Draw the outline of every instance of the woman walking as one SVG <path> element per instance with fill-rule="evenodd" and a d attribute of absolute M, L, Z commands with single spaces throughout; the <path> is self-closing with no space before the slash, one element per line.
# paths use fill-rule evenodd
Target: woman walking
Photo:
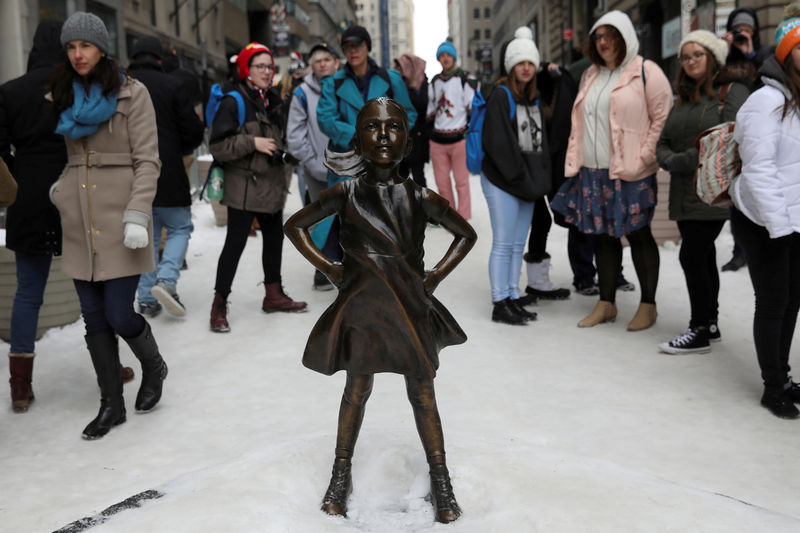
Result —
<path fill-rule="evenodd" d="M 685 275 L 691 310 L 689 326 L 684 333 L 659 346 L 661 351 L 669 354 L 706 353 L 711 350 L 710 343 L 721 339 L 718 324 L 718 297 L 720 284 L 716 261 L 715 241 L 728 217 L 729 209 L 709 206 L 698 199 L 695 193 L 693 176 L 698 164 L 698 153 L 693 140 L 703 131 L 719 123 L 735 120 L 736 113 L 750 92 L 744 84 L 733 82 L 719 85 L 716 81 L 724 65 L 728 50 L 727 43 L 707 30 L 698 30 L 688 34 L 680 43 L 679 56 L 681 66 L 675 81 L 677 104 L 671 111 L 657 145 L 657 155 L 660 166 L 670 172 L 669 217 L 677 222 L 681 237 L 679 259 Z"/>
<path fill-rule="evenodd" d="M 552 209 L 563 214 L 566 221 L 583 233 L 596 235 L 596 257 L 599 281 L 600 299 L 592 312 L 578 323 L 578 327 L 590 327 L 616 319 L 615 291 L 622 258 L 621 237 L 625 236 L 630 244 L 633 261 L 642 291 L 639 308 L 627 327 L 630 332 L 651 327 L 657 316 L 655 299 L 659 267 L 658 249 L 650 228 L 656 202 L 656 145 L 672 104 L 672 92 L 667 79 L 657 64 L 638 55 L 639 43 L 632 23 L 627 15 L 619 11 L 610 11 L 592 26 L 586 52 L 593 65 L 583 75 L 572 113 L 572 129 L 566 156 L 565 175 L 575 177 L 564 183 L 551 204 Z"/>
<path fill-rule="evenodd" d="M 776 31 L 777 46 L 774 57 L 769 57 L 759 69 L 765 86 L 753 93 L 737 113 L 734 137 L 738 143 L 743 165 L 741 174 L 733 182 L 729 191 L 735 207 L 731 215 L 731 225 L 738 243 L 742 246 L 755 293 L 755 308 L 753 330 L 755 347 L 764 387 L 761 404 L 780 418 L 797 418 L 800 414 L 794 403 L 800 403 L 800 386 L 792 381 L 790 376 L 789 356 L 800 300 L 800 1 L 786 7 L 786 17 Z"/>
<path fill-rule="evenodd" d="M 56 132 L 65 136 L 68 163 L 52 190 L 52 199 L 60 213 L 63 238 L 63 271 L 74 280 L 86 327 L 86 341 L 101 390 L 101 405 L 98 415 L 83 430 L 83 438 L 95 440 L 126 420 L 117 334 L 125 340 L 142 365 L 142 380 L 135 404 L 137 411 L 149 411 L 159 402 L 167 370 L 149 325 L 132 307 L 140 274 L 155 269 L 154 256 L 148 245 L 152 240 L 151 210 L 160 169 L 155 114 L 147 89 L 140 83 L 120 72 L 117 62 L 108 56 L 109 40 L 107 29 L 99 17 L 85 12 L 75 12 L 63 25 L 60 41 L 66 48 L 68 61 L 55 75 L 51 90 L 54 108 L 59 117 Z"/>
<path fill-rule="evenodd" d="M 536 73 L 540 58 L 529 27 L 520 27 L 506 49 L 504 62 L 508 75 L 498 79 L 488 99 L 482 139 L 485 155 L 482 165 L 481 186 L 488 205 L 493 238 L 489 261 L 489 273 L 493 306 L 492 321 L 514 325 L 522 325 L 536 318 L 536 314 L 525 310 L 519 297 L 519 282 L 526 239 L 531 222 L 535 201 L 549 191 L 551 182 L 549 154 L 541 107 L 539 103 L 536 82 Z"/>

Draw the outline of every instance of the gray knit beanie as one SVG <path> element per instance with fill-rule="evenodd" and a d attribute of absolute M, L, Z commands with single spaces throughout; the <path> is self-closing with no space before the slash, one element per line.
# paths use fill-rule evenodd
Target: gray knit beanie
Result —
<path fill-rule="evenodd" d="M 108 54 L 110 46 L 108 31 L 102 20 L 97 16 L 91 13 L 78 11 L 72 14 L 63 24 L 60 40 L 62 46 L 66 46 L 68 42 L 76 40 L 89 42 L 95 44 L 103 52 Z"/>

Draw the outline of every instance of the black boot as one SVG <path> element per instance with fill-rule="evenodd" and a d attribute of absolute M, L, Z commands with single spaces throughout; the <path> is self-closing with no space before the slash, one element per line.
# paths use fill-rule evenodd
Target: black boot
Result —
<path fill-rule="evenodd" d="M 168 373 L 168 368 L 160 353 L 149 324 L 145 321 L 145 328 L 137 337 L 125 339 L 133 353 L 139 360 L 142 366 L 142 381 L 136 398 L 135 407 L 137 411 L 149 411 L 157 404 L 161 397 L 162 391 L 162 384 Z"/>
<path fill-rule="evenodd" d="M 322 502 L 321 510 L 330 515 L 337 515 L 346 516 L 347 504 L 347 500 L 352 491 L 351 467 L 351 463 L 348 459 L 337 458 L 334 463 L 330 483 Z"/>
<path fill-rule="evenodd" d="M 433 505 L 435 514 L 435 518 L 438 522 L 445 523 L 453 522 L 460 517 L 461 510 L 454 496 L 448 470 L 444 465 L 431 466 L 430 476 L 431 482 L 431 501 Z"/>
<path fill-rule="evenodd" d="M 536 312 L 530 312 L 523 308 L 524 304 L 521 302 L 522 298 L 517 299 L 509 299 L 509 304 L 512 309 L 519 315 L 523 317 L 527 321 L 532 321 L 536 320 L 538 316 Z"/>
<path fill-rule="evenodd" d="M 509 297 L 505 299 L 494 303 L 493 302 L 492 321 L 497 322 L 514 325 L 525 325 L 527 321 L 523 316 L 517 313 Z"/>
<path fill-rule="evenodd" d="M 83 432 L 83 438 L 89 440 L 101 438 L 113 427 L 126 422 L 126 415 L 122 391 L 123 387 L 117 341 L 113 332 L 109 331 L 84 336 L 101 390 L 101 405 L 97 417 L 87 425 Z"/>
<path fill-rule="evenodd" d="M 794 404 L 790 390 L 781 388 L 778 389 L 765 387 L 761 400 L 761 405 L 768 409 L 777 417 L 788 419 L 795 419 L 800 417 L 800 412 Z"/>

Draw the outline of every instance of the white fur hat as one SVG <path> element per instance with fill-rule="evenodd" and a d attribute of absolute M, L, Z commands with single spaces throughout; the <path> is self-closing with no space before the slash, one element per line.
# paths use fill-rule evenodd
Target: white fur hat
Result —
<path fill-rule="evenodd" d="M 533 40 L 533 35 L 531 29 L 525 26 L 517 28 L 514 34 L 514 38 L 507 47 L 505 53 L 504 65 L 507 72 L 511 73 L 511 71 L 515 65 L 523 61 L 530 61 L 538 69 L 540 61 L 540 57 L 539 52 Z"/>
<path fill-rule="evenodd" d="M 690 43 L 695 43 L 700 45 L 707 49 L 715 58 L 720 68 L 725 65 L 726 58 L 728 54 L 728 44 L 724 40 L 717 37 L 712 32 L 705 30 L 695 30 L 686 35 L 680 43 L 678 50 L 679 54 L 685 44 Z"/>

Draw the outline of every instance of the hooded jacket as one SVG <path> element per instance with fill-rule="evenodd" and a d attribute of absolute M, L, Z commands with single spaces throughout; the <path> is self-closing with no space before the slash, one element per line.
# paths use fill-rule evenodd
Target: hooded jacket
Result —
<path fill-rule="evenodd" d="M 321 182 L 327 183 L 327 169 L 324 165 L 325 157 L 325 151 L 330 139 L 320 130 L 317 120 L 317 106 L 320 96 L 321 86 L 312 71 L 305 76 L 303 81 L 295 91 L 290 103 L 287 126 L 287 149 L 291 155 L 300 161 L 305 176 Z"/>
<path fill-rule="evenodd" d="M 791 98 L 788 79 L 775 56 L 766 59 L 760 70 L 764 86 L 751 95 L 737 113 L 734 138 L 739 145 L 739 151 L 743 164 L 741 173 L 730 186 L 729 193 L 735 206 L 753 222 L 766 228 L 771 238 L 779 238 L 800 231 L 800 160 L 797 156 L 800 151 L 800 118 L 796 106 L 781 120 L 784 103 Z"/>
<path fill-rule="evenodd" d="M 38 25 L 29 57 L 27 73 L 0 86 L 0 155 L 19 184 L 16 202 L 8 208 L 6 224 L 6 246 L 12 250 L 36 255 L 61 254 L 61 227 L 58 211 L 49 200 L 48 191 L 66 165 L 67 155 L 63 137 L 54 133 L 57 121 L 51 102 L 45 99 L 45 84 L 57 65 L 65 63 L 67 59 L 60 42 L 61 23 L 49 21 Z M 16 155 L 10 156 L 12 144 Z"/>
<path fill-rule="evenodd" d="M 635 181 L 656 173 L 658 169 L 655 148 L 672 104 L 673 96 L 669 82 L 660 67 L 654 61 L 646 61 L 638 55 L 639 43 L 630 19 L 621 11 L 612 11 L 600 18 L 593 26 L 590 33 L 600 26 L 607 25 L 615 27 L 623 37 L 626 47 L 626 55 L 621 65 L 614 71 L 593 64 L 583 75 L 572 112 L 572 127 L 566 156 L 565 176 L 575 176 L 585 163 L 584 137 L 587 129 L 592 125 L 591 117 L 586 116 L 584 108 L 588 91 L 601 75 L 609 79 L 619 74 L 611 92 L 608 113 L 608 139 L 596 137 L 595 142 L 608 143 L 609 157 L 609 178 Z"/>
<path fill-rule="evenodd" d="M 156 115 L 158 135 L 158 147 L 162 165 L 156 195 L 152 205 L 159 207 L 183 207 L 191 205 L 190 187 L 182 156 L 189 153 L 202 142 L 204 131 L 203 123 L 194 111 L 190 101 L 184 98 L 180 81 L 176 78 L 164 72 L 155 60 L 141 59 L 132 63 L 129 68 L 131 75 L 144 84 L 150 95 Z"/>

